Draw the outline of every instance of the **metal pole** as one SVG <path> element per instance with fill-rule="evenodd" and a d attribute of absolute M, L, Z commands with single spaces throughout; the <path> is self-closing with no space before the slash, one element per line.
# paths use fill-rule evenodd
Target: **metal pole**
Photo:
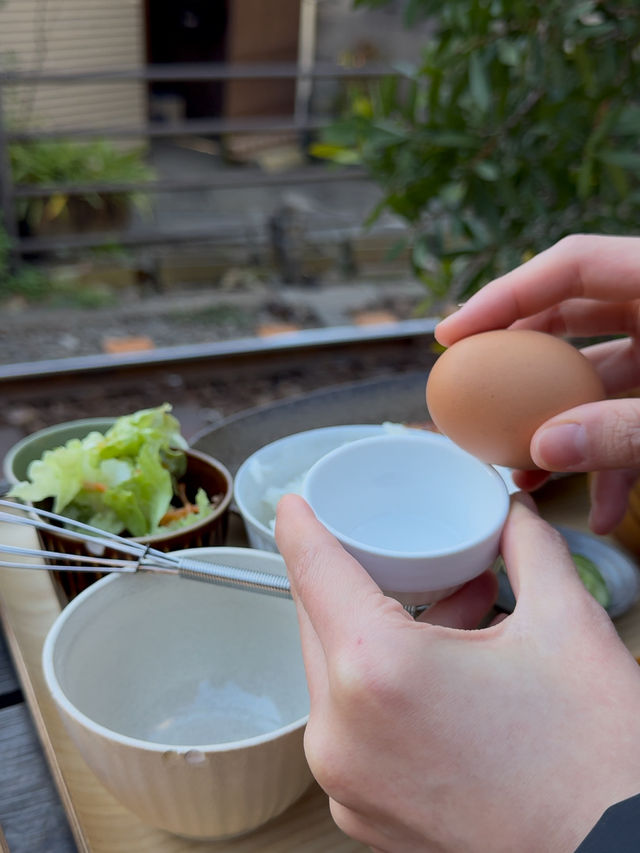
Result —
<path fill-rule="evenodd" d="M 4 228 L 10 240 L 10 249 L 9 262 L 12 272 L 20 265 L 21 258 L 18 244 L 19 238 L 18 228 L 13 193 L 13 185 L 9 152 L 9 147 L 5 124 L 6 119 L 3 107 L 3 89 L 2 80 L 0 80 L 0 204 L 1 224 Z"/>
<path fill-rule="evenodd" d="M 309 120 L 309 109 L 313 88 L 313 79 L 310 73 L 315 63 L 317 15 L 317 0 L 302 0 L 300 8 L 298 61 L 298 72 L 296 82 L 295 111 L 295 119 L 297 127 L 302 127 Z"/>

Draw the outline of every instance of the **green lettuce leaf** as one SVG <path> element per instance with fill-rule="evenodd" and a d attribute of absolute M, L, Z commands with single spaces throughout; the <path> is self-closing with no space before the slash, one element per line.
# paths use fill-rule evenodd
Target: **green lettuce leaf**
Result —
<path fill-rule="evenodd" d="M 9 494 L 22 500 L 36 502 L 50 497 L 54 499 L 53 511 L 62 513 L 69 504 L 73 502 L 82 490 L 85 483 L 100 480 L 100 472 L 93 462 L 92 455 L 88 450 L 96 440 L 96 436 L 102 438 L 101 434 L 93 432 L 84 439 L 71 439 L 63 446 L 51 450 L 45 451 L 41 459 L 32 461 L 27 470 L 28 480 L 20 483 L 13 487 Z"/>
<path fill-rule="evenodd" d="M 179 421 L 170 413 L 171 407 L 168 403 L 156 408 L 147 409 L 119 418 L 106 433 L 101 441 L 93 446 L 93 453 L 101 460 L 112 458 L 136 458 L 143 445 L 157 448 L 159 451 L 164 450 L 171 457 L 175 453 L 169 453 L 170 449 L 185 450 L 188 445 L 181 433 Z"/>

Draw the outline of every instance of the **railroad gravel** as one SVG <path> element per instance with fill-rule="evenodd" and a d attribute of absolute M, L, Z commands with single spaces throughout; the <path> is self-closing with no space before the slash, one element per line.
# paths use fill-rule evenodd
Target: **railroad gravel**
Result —
<path fill-rule="evenodd" d="M 0 324 L 0 363 L 10 364 L 93 354 L 104 350 L 105 340 L 147 339 L 156 347 L 239 338 L 255 335 L 261 326 L 289 323 L 305 328 L 352 323 L 357 311 L 390 311 L 401 320 L 411 318 L 424 293 L 418 285 L 401 283 L 390 285 L 337 286 L 321 289 L 289 289 L 286 293 L 270 291 L 212 294 L 199 291 L 124 300 L 116 309 L 27 309 L 17 305 L 5 307 Z M 79 393 L 63 389 L 57 395 L 43 399 L 5 398 L 0 409 L 0 457 L 21 437 L 49 425 L 78 418 L 114 416 L 170 401 L 188 439 L 237 412 L 322 388 L 415 369 L 417 365 L 400 356 L 393 360 L 380 362 L 355 355 L 327 363 L 323 358 L 300 365 L 292 352 L 290 364 L 274 373 L 243 374 L 242 379 L 212 376 L 211 381 L 195 383 L 186 379 L 179 371 L 168 371 L 161 381 L 142 379 L 132 392 L 98 379 Z"/>
<path fill-rule="evenodd" d="M 0 305 L 0 365 L 99 353 L 113 348 L 132 346 L 164 347 L 189 343 L 203 343 L 255 335 L 286 324 L 303 328 L 313 328 L 350 324 L 365 312 L 388 311 L 401 320 L 412 317 L 424 296 L 424 290 L 418 283 L 410 281 L 381 283 L 362 282 L 310 287 L 272 287 L 265 285 L 246 290 L 190 289 L 149 296 L 136 291 L 126 291 L 120 294 L 117 304 L 101 308 L 45 307 L 28 306 L 19 300 Z"/>

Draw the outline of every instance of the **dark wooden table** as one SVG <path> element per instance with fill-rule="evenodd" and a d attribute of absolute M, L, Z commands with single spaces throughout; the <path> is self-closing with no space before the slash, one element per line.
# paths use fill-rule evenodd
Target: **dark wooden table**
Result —
<path fill-rule="evenodd" d="M 76 853 L 77 849 L 68 826 L 66 815 L 54 785 L 29 711 L 25 702 L 4 635 L 0 629 L 0 851 L 12 853 Z"/>

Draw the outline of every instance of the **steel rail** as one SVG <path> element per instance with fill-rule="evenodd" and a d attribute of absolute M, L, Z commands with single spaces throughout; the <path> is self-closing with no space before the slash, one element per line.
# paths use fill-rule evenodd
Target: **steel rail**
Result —
<path fill-rule="evenodd" d="M 345 347 L 356 348 L 366 344 L 380 345 L 413 340 L 419 342 L 432 339 L 437 319 L 426 318 L 359 327 L 350 325 L 294 331 L 267 337 L 248 337 L 208 343 L 187 344 L 129 353 L 88 355 L 0 365 L 0 390 L 14 382 L 73 376 L 92 376 L 142 368 L 169 367 L 177 373 L 182 366 L 194 363 L 251 360 L 258 362 L 269 356 L 287 356 L 290 360 L 324 350 L 330 351 Z"/>
<path fill-rule="evenodd" d="M 90 417 L 104 406 L 121 405 L 132 406 L 131 400 L 150 404 L 168 399 L 176 406 L 202 400 L 204 405 L 228 414 L 251 404 L 244 388 L 264 399 L 281 399 L 283 395 L 304 394 L 326 388 L 429 369 L 437 357 L 433 333 L 436 320 L 422 320 L 365 328 L 339 328 L 291 333 L 249 341 L 238 340 L 190 347 L 171 347 L 136 353 L 69 358 L 0 366 L 0 392 L 5 408 L 48 408 L 61 402 L 78 417 Z"/>

